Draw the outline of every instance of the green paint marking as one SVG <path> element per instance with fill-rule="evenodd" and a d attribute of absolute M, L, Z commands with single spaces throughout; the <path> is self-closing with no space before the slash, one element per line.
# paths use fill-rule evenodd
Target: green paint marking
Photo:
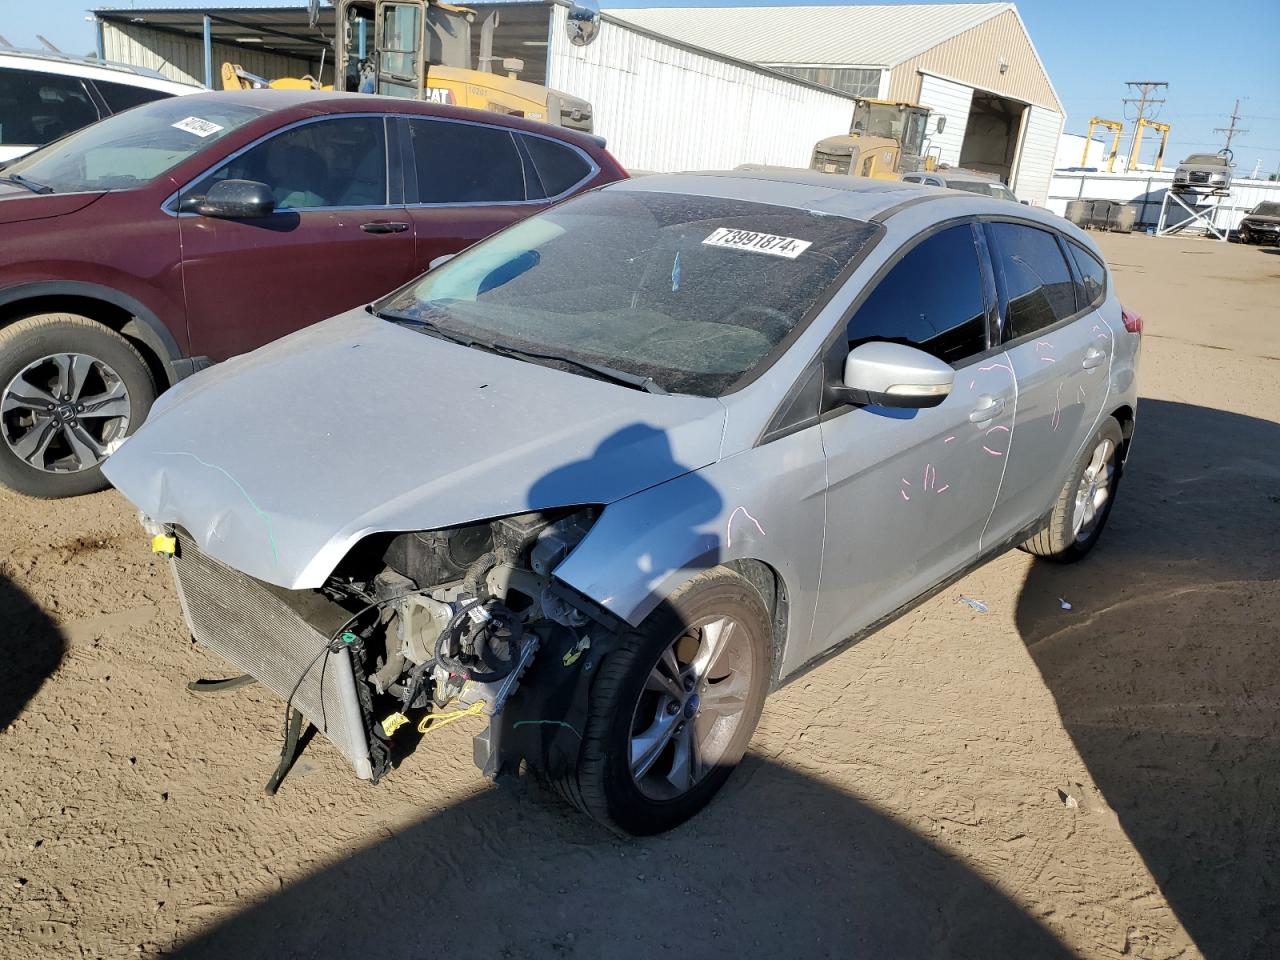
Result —
<path fill-rule="evenodd" d="M 267 529 L 267 534 L 271 548 L 274 562 L 279 565 L 279 556 L 271 519 L 269 515 L 258 506 L 239 481 L 225 469 L 215 464 L 209 463 L 193 453 L 182 451 L 164 451 L 161 455 L 186 456 L 192 458 L 205 467 L 216 471 L 222 474 L 233 483 L 250 506 L 265 522 Z"/>
<path fill-rule="evenodd" d="M 513 725 L 513 729 L 518 728 L 523 725 L 554 725 L 563 727 L 571 731 L 582 740 L 582 735 L 574 728 L 566 722 L 557 720 L 523 720 L 517 722 Z"/>

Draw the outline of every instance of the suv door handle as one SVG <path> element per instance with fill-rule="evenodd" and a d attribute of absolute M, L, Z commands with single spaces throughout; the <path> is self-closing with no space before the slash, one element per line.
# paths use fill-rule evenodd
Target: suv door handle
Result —
<path fill-rule="evenodd" d="M 1006 400 L 988 395 L 984 395 L 979 398 L 979 405 L 970 412 L 968 419 L 974 423 L 982 423 L 992 420 L 1004 410 Z"/>
<path fill-rule="evenodd" d="M 405 222 L 376 221 L 361 224 L 360 229 L 365 232 L 375 234 L 401 233 L 409 229 L 409 223 Z"/>
<path fill-rule="evenodd" d="M 1106 358 L 1105 352 L 1095 346 L 1091 346 L 1086 353 L 1082 362 L 1082 366 L 1086 369 L 1091 369 L 1098 366 L 1104 362 Z"/>

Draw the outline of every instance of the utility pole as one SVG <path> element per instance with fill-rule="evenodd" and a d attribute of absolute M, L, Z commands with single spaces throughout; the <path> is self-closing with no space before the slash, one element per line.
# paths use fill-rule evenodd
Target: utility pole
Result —
<path fill-rule="evenodd" d="M 1127 81 L 1125 85 L 1137 91 L 1138 96 L 1123 99 L 1123 104 L 1137 104 L 1137 113 L 1128 161 L 1126 165 L 1126 171 L 1135 170 L 1138 161 L 1137 152 L 1143 126 L 1142 121 L 1147 119 L 1147 109 L 1167 102 L 1162 98 L 1153 98 L 1152 94 L 1168 87 L 1168 81 Z"/>
<path fill-rule="evenodd" d="M 1238 112 L 1240 100 L 1241 99 L 1237 98 L 1230 119 L 1232 124 L 1227 128 L 1214 128 L 1214 132 L 1225 134 L 1225 142 L 1224 149 L 1230 151 L 1231 142 L 1237 134 L 1248 133 L 1247 129 L 1237 128 L 1237 122 L 1241 118 Z"/>

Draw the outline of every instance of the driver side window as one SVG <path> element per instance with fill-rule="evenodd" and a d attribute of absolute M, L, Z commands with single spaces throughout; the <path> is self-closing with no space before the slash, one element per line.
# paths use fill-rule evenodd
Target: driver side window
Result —
<path fill-rule="evenodd" d="M 882 278 L 848 323 L 847 334 L 850 348 L 871 340 L 887 340 L 914 346 L 946 362 L 955 363 L 987 350 L 987 321 L 981 269 L 971 224 L 963 224 L 944 229 L 916 245 Z"/>
<path fill-rule="evenodd" d="M 210 187 L 219 180 L 238 179 L 263 182 L 271 188 L 277 209 L 300 209 L 324 207 L 348 208 L 385 205 L 387 200 L 386 155 L 384 121 L 379 117 L 340 117 L 300 125 L 284 131 L 254 146 L 229 161 L 192 188 L 192 195 L 207 194 Z"/>

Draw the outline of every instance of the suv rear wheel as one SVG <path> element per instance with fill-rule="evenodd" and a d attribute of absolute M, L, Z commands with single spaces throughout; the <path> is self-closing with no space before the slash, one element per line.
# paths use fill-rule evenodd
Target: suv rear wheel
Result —
<path fill-rule="evenodd" d="M 62 312 L 29 317 L 0 330 L 0 483 L 29 496 L 52 498 L 83 494 L 107 487 L 100 465 L 119 442 L 141 425 L 157 393 L 143 356 L 124 337 L 86 317 Z"/>
<path fill-rule="evenodd" d="M 556 784 L 565 798 L 613 830 L 632 835 L 649 835 L 668 830 L 694 815 L 712 799 L 742 758 L 758 721 L 767 691 L 772 633 L 769 616 L 758 591 L 743 577 L 719 567 L 689 580 L 653 613 L 605 661 L 591 688 L 587 727 L 576 773 Z"/>

